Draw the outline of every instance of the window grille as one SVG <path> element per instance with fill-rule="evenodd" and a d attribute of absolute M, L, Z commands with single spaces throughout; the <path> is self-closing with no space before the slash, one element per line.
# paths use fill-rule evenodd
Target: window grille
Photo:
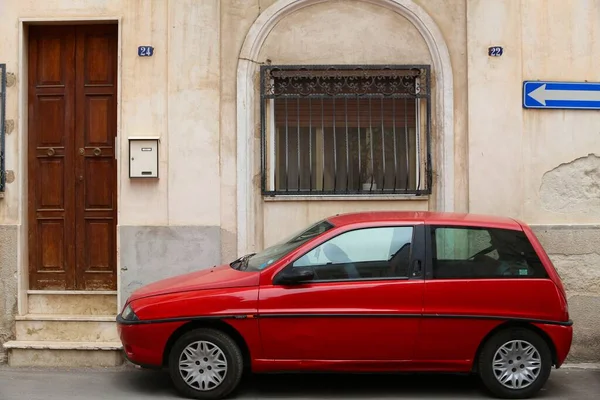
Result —
<path fill-rule="evenodd" d="M 404 66 L 278 66 L 265 65 L 261 67 L 261 187 L 263 195 L 331 195 L 402 194 L 423 195 L 431 193 L 430 122 L 430 67 L 425 65 Z"/>

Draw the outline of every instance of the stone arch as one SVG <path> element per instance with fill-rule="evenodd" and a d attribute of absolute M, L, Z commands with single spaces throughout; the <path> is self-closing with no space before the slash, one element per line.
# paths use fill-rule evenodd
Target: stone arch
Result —
<path fill-rule="evenodd" d="M 253 251 L 255 242 L 254 235 L 256 200 L 253 187 L 255 179 L 254 130 L 258 123 L 255 119 L 255 75 L 259 67 L 257 58 L 266 39 L 271 31 L 282 19 L 298 10 L 330 0 L 278 0 L 259 15 L 247 34 L 238 59 L 237 78 L 237 102 L 236 106 L 237 120 L 237 250 L 240 255 Z M 438 130 L 438 140 L 433 153 L 433 169 L 441 171 L 435 203 L 438 211 L 454 211 L 454 125 L 453 76 L 449 52 L 441 31 L 426 11 L 412 0 L 360 0 L 383 7 L 404 17 L 414 25 L 427 43 L 433 62 L 433 74 L 435 81 L 435 90 L 432 94 L 435 102 L 435 112 L 432 124 Z"/>

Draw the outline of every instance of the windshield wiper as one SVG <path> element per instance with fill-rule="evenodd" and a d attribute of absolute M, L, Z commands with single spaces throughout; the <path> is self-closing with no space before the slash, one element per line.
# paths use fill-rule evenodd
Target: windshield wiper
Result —
<path fill-rule="evenodd" d="M 257 253 L 250 253 L 245 255 L 230 263 L 231 268 L 235 269 L 240 270 L 247 268 L 249 258 L 250 258 Z"/>

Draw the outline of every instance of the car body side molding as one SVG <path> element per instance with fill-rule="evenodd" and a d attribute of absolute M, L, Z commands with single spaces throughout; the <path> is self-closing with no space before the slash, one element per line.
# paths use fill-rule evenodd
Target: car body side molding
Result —
<path fill-rule="evenodd" d="M 220 315 L 191 316 L 146 320 L 138 320 L 132 321 L 124 320 L 119 313 L 116 319 L 117 323 L 123 325 L 131 325 L 152 324 L 176 322 L 187 321 L 210 320 L 243 319 L 266 318 L 407 318 L 464 319 L 487 320 L 498 320 L 508 322 L 519 322 L 566 326 L 573 326 L 573 320 L 563 321 L 558 321 L 538 319 L 514 317 L 486 315 L 440 314 L 422 314 L 388 313 L 383 314 L 371 313 L 265 313 L 263 314 L 242 314 Z"/>

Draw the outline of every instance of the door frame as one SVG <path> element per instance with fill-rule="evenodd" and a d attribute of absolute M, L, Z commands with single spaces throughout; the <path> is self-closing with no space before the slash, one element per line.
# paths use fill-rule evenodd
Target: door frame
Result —
<path fill-rule="evenodd" d="M 24 17 L 18 19 L 18 105 L 17 130 L 19 150 L 18 156 L 17 179 L 19 187 L 18 197 L 20 201 L 18 207 L 18 214 L 19 222 L 17 228 L 18 241 L 17 254 L 17 286 L 18 294 L 17 298 L 18 316 L 27 314 L 27 303 L 29 287 L 28 220 L 28 124 L 28 63 L 29 25 L 44 25 L 105 24 L 110 23 L 117 24 L 118 30 L 117 57 L 117 122 L 115 154 L 117 155 L 117 207 L 116 240 L 117 308 L 121 305 L 120 290 L 120 260 L 118 256 L 120 249 L 119 215 L 121 206 L 121 174 L 123 157 L 121 157 L 122 139 L 121 130 L 122 122 L 121 113 L 122 85 L 122 16 L 79 16 L 77 17 Z"/>

